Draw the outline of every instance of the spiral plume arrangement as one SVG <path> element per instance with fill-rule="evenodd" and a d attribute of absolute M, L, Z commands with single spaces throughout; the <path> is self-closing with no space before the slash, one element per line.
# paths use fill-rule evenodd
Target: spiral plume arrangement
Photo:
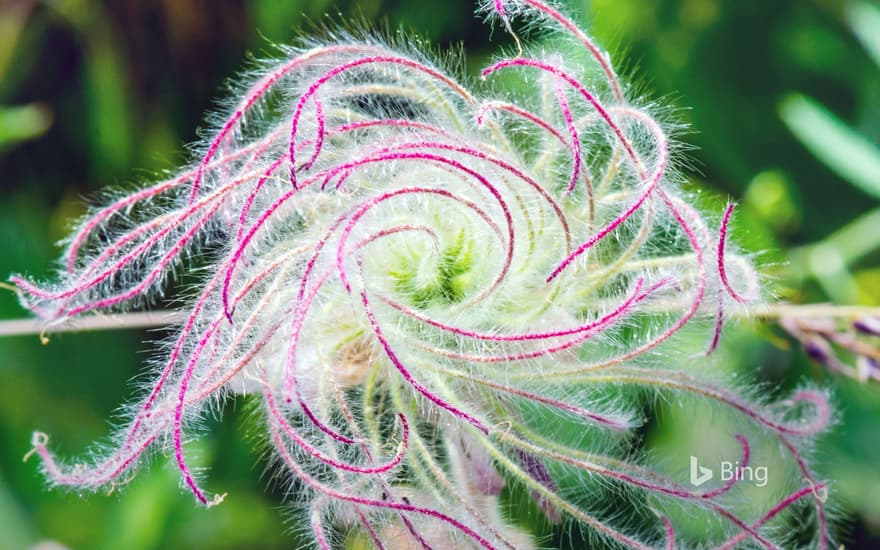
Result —
<path fill-rule="evenodd" d="M 479 96 L 450 71 L 417 52 L 370 37 L 343 39 L 286 50 L 287 59 L 265 65 L 232 103 L 196 162 L 172 178 L 118 198 L 89 215 L 70 238 L 58 283 L 42 285 L 14 276 L 23 304 L 49 323 L 145 306 L 162 293 L 170 274 L 198 265 L 202 278 L 157 366 L 153 382 L 116 437 L 116 447 L 85 464 L 65 465 L 49 450 L 46 434 L 34 434 L 33 447 L 52 483 L 87 490 L 129 481 L 142 455 L 155 448 L 172 450 L 185 485 L 203 505 L 219 504 L 188 464 L 185 431 L 230 394 L 251 394 L 258 398 L 276 460 L 296 481 L 296 501 L 305 502 L 316 547 L 329 548 L 355 537 L 379 548 L 536 547 L 542 542 L 501 513 L 505 487 L 523 487 L 549 521 L 578 524 L 609 545 L 638 548 L 681 546 L 674 522 L 659 510 L 672 505 L 709 510 L 724 522 L 716 537 L 701 545 L 779 547 L 788 511 L 795 510 L 808 540 L 822 548 L 829 546 L 824 484 L 811 470 L 804 451 L 832 414 L 823 392 L 804 388 L 777 405 L 688 371 L 692 358 L 674 358 L 676 337 L 688 324 L 706 330 L 707 353 L 716 348 L 726 314 L 762 300 L 759 279 L 749 262 L 726 242 L 732 204 L 716 228 L 676 189 L 675 148 L 668 129 L 625 91 L 606 55 L 562 12 L 540 1 L 497 0 L 482 9 L 511 33 L 518 20 L 558 29 L 559 52 L 521 50 L 482 71 L 486 89 L 500 72 L 520 81 L 518 91 Z M 754 437 L 777 441 L 798 475 L 767 510 L 744 510 L 736 501 L 738 479 L 696 490 L 628 449 L 644 419 L 638 404 L 644 388 L 660 396 L 691 395 L 730 412 L 750 436 L 732 433 L 741 466 L 749 464 Z M 638 530 L 596 501 L 583 487 L 611 487 L 635 510 L 657 511 L 656 530 Z"/>

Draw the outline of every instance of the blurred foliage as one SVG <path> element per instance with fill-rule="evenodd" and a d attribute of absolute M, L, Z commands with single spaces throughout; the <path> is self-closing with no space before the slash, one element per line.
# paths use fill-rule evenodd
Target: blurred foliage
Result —
<path fill-rule="evenodd" d="M 694 130 L 679 139 L 695 146 L 685 165 L 704 205 L 720 210 L 728 196 L 744 203 L 736 217 L 741 246 L 769 260 L 776 293 L 790 300 L 880 304 L 880 154 L 880 10 L 876 2 L 837 0 L 570 0 L 570 5 L 635 79 L 639 90 Z M 468 71 L 474 75 L 493 48 L 510 40 L 480 23 L 469 0 L 311 0 L 153 0 L 0 0 L 0 274 L 20 272 L 47 277 L 70 219 L 83 212 L 82 199 L 109 185 L 138 184 L 186 159 L 184 144 L 196 141 L 203 116 L 223 94 L 225 79 L 246 64 L 246 52 L 271 55 L 273 41 L 288 42 L 303 32 L 353 19 L 364 24 L 412 30 L 442 47 L 462 42 L 468 54 Z M 157 457 L 124 491 L 83 496 L 47 489 L 33 462 L 21 463 L 34 428 L 51 433 L 56 449 L 73 457 L 109 433 L 107 421 L 146 376 L 142 341 L 161 338 L 161 332 L 60 335 L 44 348 L 36 337 L 0 339 L 0 549 L 21 549 L 49 539 L 74 549 L 233 548 L 287 548 L 297 546 L 297 521 L 281 508 L 286 485 L 273 479 L 243 400 L 228 404 L 223 418 L 201 438 L 201 461 L 210 468 L 210 484 L 230 494 L 222 506 L 208 510 L 196 507 L 163 457 Z M 766 382 L 770 392 L 786 392 L 803 376 L 834 386 L 841 421 L 821 445 L 822 470 L 842 507 L 841 536 L 849 548 L 880 548 L 880 389 L 828 377 L 768 326 L 731 328 L 712 366 L 734 375 Z M 655 453 L 679 453 L 698 445 L 710 452 L 713 441 L 699 441 L 682 405 L 670 403 L 647 439 Z M 11 293 L 0 293 L 0 317 L 23 315 Z"/>

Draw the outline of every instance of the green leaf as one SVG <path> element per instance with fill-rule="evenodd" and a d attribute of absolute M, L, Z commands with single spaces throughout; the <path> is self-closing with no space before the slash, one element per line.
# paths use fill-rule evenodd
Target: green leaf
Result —
<path fill-rule="evenodd" d="M 51 125 L 52 119 L 51 113 L 45 105 L 39 104 L 30 104 L 19 106 L 0 107 L 0 152 L 12 145 L 38 137 L 47 131 Z"/>
<path fill-rule="evenodd" d="M 0 530 L 0 548 L 25 548 L 38 539 L 38 531 L 26 509 L 16 500 L 16 495 L 7 488 L 4 480 L 0 476 L 0 517 L 4 517 L 4 528 Z"/>
<path fill-rule="evenodd" d="M 846 13 L 846 17 L 855 34 L 876 64 L 880 67 L 880 9 L 873 5 L 863 2 L 854 2 L 848 6 Z"/>
<path fill-rule="evenodd" d="M 88 44 L 83 73 L 83 91 L 87 99 L 88 119 L 84 137 L 88 142 L 93 165 L 96 170 L 107 171 L 98 175 L 103 178 L 124 173 L 129 168 L 134 150 L 135 131 L 134 114 L 132 106 L 134 101 L 128 82 L 129 75 L 119 37 L 115 36 L 110 26 L 106 26 L 88 33 Z"/>
<path fill-rule="evenodd" d="M 850 128 L 820 104 L 805 96 L 798 94 L 791 94 L 784 99 L 780 106 L 780 113 L 783 120 L 795 137 L 818 159 L 840 176 L 860 189 L 880 200 L 880 149 Z"/>

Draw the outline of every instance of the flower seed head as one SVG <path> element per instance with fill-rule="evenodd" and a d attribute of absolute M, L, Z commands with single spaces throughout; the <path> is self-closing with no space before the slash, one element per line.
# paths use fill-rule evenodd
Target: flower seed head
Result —
<path fill-rule="evenodd" d="M 713 350 L 727 314 L 761 298 L 759 277 L 726 238 L 734 207 L 724 213 L 718 228 L 679 191 L 671 131 L 617 79 L 608 55 L 553 5 L 531 0 L 503 0 L 484 8 L 511 30 L 518 21 L 562 30 L 558 53 L 525 49 L 482 70 L 487 89 L 501 72 L 522 81 L 520 93 L 473 91 L 456 74 L 404 45 L 353 36 L 285 50 L 285 59 L 266 63 L 238 92 L 196 160 L 175 176 L 96 208 L 70 238 L 58 282 L 41 285 L 16 276 L 24 305 L 49 322 L 141 307 L 157 301 L 170 276 L 199 262 L 208 264 L 183 310 L 186 316 L 158 362 L 152 386 L 118 434 L 116 449 L 87 466 L 68 467 L 55 459 L 44 436 L 33 441 L 49 478 L 58 485 L 92 489 L 129 480 L 142 455 L 157 447 L 172 450 L 184 484 L 202 504 L 217 504 L 188 465 L 185 434 L 193 422 L 232 391 L 258 399 L 275 456 L 301 489 L 318 547 L 329 547 L 334 533 L 350 530 L 377 547 L 529 547 L 538 543 L 500 514 L 504 486 L 524 486 L 546 518 L 580 525 L 605 541 L 636 548 L 675 544 L 675 524 L 661 514 L 653 531 L 636 531 L 585 490 L 593 479 L 620 490 L 635 511 L 644 503 L 709 510 L 726 524 L 712 543 L 733 547 L 746 539 L 773 548 L 782 511 L 812 498 L 801 486 L 760 510 L 742 510 L 727 500 L 736 483 L 697 489 L 655 468 L 639 454 L 632 429 L 643 422 L 639 387 L 661 396 L 693 395 L 729 412 L 757 438 L 777 440 L 805 486 L 820 487 L 801 450 L 829 420 L 825 395 L 808 389 L 792 396 L 793 415 L 691 371 L 675 342 L 686 326 L 713 332 Z M 823 547 L 828 543 L 824 505 L 815 499 L 808 524 Z M 746 438 L 729 433 L 746 451 Z"/>

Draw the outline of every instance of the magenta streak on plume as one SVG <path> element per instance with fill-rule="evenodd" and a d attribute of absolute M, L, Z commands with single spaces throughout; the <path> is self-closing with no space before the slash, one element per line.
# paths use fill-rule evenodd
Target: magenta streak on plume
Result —
<path fill-rule="evenodd" d="M 189 201 L 192 203 L 197 195 L 205 169 L 223 141 L 251 107 L 271 89 L 278 80 L 294 69 L 318 56 L 339 53 L 346 53 L 359 52 L 371 49 L 377 51 L 384 51 L 377 48 L 366 46 L 339 45 L 325 47 L 308 52 L 285 63 L 275 71 L 259 81 L 250 89 L 245 98 L 230 118 L 226 122 L 221 130 L 212 142 L 197 169 L 193 182 Z"/>
<path fill-rule="evenodd" d="M 140 201 L 173 189 L 191 180 L 194 176 L 196 170 L 191 170 L 174 178 L 126 196 L 101 209 L 91 216 L 75 234 L 68 249 L 65 253 L 66 258 L 66 265 L 68 272 L 72 272 L 79 251 L 88 236 L 108 218 L 117 212 Z M 252 152 L 259 151 L 266 146 L 271 139 L 272 135 L 260 142 L 246 146 L 226 157 L 221 161 L 212 163 L 211 167 L 235 160 Z M 260 153 L 254 152 L 255 157 Z"/>
<path fill-rule="evenodd" d="M 752 525 L 752 529 L 756 530 L 778 515 L 782 511 L 803 497 L 813 493 L 818 490 L 823 490 L 826 486 L 822 484 L 808 486 L 789 495 L 783 499 L 756 522 Z M 730 550 L 734 548 L 747 537 L 747 533 L 739 533 L 721 545 L 717 547 L 717 550 Z"/>
<path fill-rule="evenodd" d="M 501 273 L 506 274 L 511 264 L 513 257 L 515 235 L 514 233 L 513 220 L 508 207 L 502 196 L 486 177 L 455 160 L 429 153 L 392 153 L 360 160 L 342 166 L 349 168 L 371 163 L 380 162 L 387 160 L 427 160 L 447 164 L 473 177 L 483 185 L 493 196 L 498 203 L 503 212 L 508 230 L 508 247 Z M 350 286 L 345 276 L 339 256 L 337 256 L 338 263 L 344 287 L 350 292 Z M 348 231 L 344 232 L 341 238 L 344 242 L 350 228 L 346 228 Z"/>
<path fill-rule="evenodd" d="M 475 149 L 438 142 L 414 142 L 399 145 L 385 150 L 378 151 L 377 154 L 398 150 L 429 148 L 450 151 L 465 154 L 494 164 L 509 172 L 529 185 L 550 205 L 564 230 L 567 250 L 570 246 L 570 230 L 566 218 L 559 205 L 538 182 L 513 165 L 501 159 L 494 157 Z M 341 170 L 335 169 L 328 177 L 332 177 Z M 345 164 L 342 168 L 349 168 Z"/>
<path fill-rule="evenodd" d="M 724 290 L 719 289 L 717 294 L 718 298 L 717 303 L 716 317 L 714 327 L 712 339 L 709 347 L 706 353 L 707 356 L 712 354 L 718 346 L 723 329 L 724 323 Z"/>
<path fill-rule="evenodd" d="M 372 526 L 370 524 L 368 520 L 360 509 L 358 509 L 357 512 L 359 520 L 364 529 L 370 537 L 371 541 L 375 546 L 376 550 L 385 550 L 385 548 Z"/>
<path fill-rule="evenodd" d="M 505 9 L 503 4 L 503 0 L 494 0 L 495 8 L 496 11 L 500 16 L 505 17 L 506 15 Z"/>
<path fill-rule="evenodd" d="M 665 494 L 685 500 L 705 501 L 705 504 L 722 513 L 722 508 L 713 503 L 710 499 L 729 490 L 738 480 L 730 482 L 706 495 L 690 491 L 677 484 L 669 486 L 656 483 L 622 472 L 617 471 L 598 464 L 556 453 L 551 451 L 546 456 L 554 460 L 569 464 L 589 472 L 609 478 L 616 479 L 630 485 Z M 727 515 L 729 519 L 736 521 L 735 516 Z M 747 444 L 743 452 L 747 452 Z M 744 440 L 740 440 L 741 445 Z"/>
<path fill-rule="evenodd" d="M 74 237 L 71 245 L 68 250 L 66 266 L 68 273 L 72 273 L 78 252 L 86 238 L 110 216 L 124 208 L 145 199 L 162 193 L 186 182 L 190 174 L 186 174 L 171 181 L 164 182 L 127 196 L 102 209 L 89 219 Z"/>
<path fill-rule="evenodd" d="M 159 265 L 149 275 L 153 281 L 158 274 L 198 231 L 219 208 L 222 202 L 218 200 L 219 196 L 240 185 L 244 180 L 236 180 L 217 192 L 217 196 L 207 199 L 204 204 L 191 205 L 186 211 L 175 216 L 173 223 L 165 223 L 163 228 L 144 242 L 87 282 L 82 279 L 93 273 L 98 267 L 123 246 L 130 241 L 160 225 L 161 221 L 154 220 L 136 229 L 105 249 L 100 256 L 93 261 L 91 267 L 85 270 L 78 283 L 66 291 L 47 293 L 17 277 L 9 278 L 24 291 L 43 300 L 56 300 L 70 298 L 95 286 L 135 259 L 188 218 L 200 211 L 212 201 L 217 201 L 213 208 L 199 220 L 177 243 L 170 254 L 165 255 Z M 66 316 L 72 316 L 87 309 L 74 309 L 66 312 Z M 65 314 L 65 306 L 61 306 L 55 315 Z M 142 285 L 137 288 L 145 289 L 147 285 Z"/>
<path fill-rule="evenodd" d="M 339 65 L 328 71 L 312 84 L 304 94 L 299 99 L 292 118 L 289 144 L 290 166 L 290 175 L 292 186 L 297 187 L 296 172 L 296 135 L 299 122 L 306 102 L 327 82 L 336 76 L 357 67 L 369 64 L 395 64 L 420 71 L 442 82 L 453 89 L 460 90 L 459 86 L 447 76 L 427 66 L 406 58 L 379 55 L 364 57 Z"/>
<path fill-rule="evenodd" d="M 720 228 L 717 249 L 717 267 L 720 278 L 728 294 L 737 301 L 745 304 L 748 301 L 732 287 L 727 276 L 725 264 L 725 246 L 727 238 L 728 227 L 732 213 L 735 207 L 735 203 L 730 203 L 726 208 Z"/>
<path fill-rule="evenodd" d="M 389 359 L 402 376 L 413 388 L 438 406 L 448 411 L 456 417 L 467 421 L 485 434 L 489 433 L 488 427 L 474 417 L 441 399 L 415 380 L 394 352 L 383 333 L 368 300 L 366 288 L 362 288 L 361 293 L 361 300 L 372 328 L 377 338 Z"/>
<path fill-rule="evenodd" d="M 565 192 L 566 196 L 573 192 L 581 172 L 582 162 L 582 154 L 580 137 L 573 118 L 570 108 L 560 81 L 557 78 L 555 81 L 558 103 L 570 135 L 570 149 L 572 153 L 572 173 Z M 588 196 L 592 199 L 592 186 L 587 173 L 586 182 Z"/>
<path fill-rule="evenodd" d="M 331 550 L 331 547 L 327 540 L 319 510 L 313 510 L 310 519 L 311 527 L 316 540 L 320 549 L 323 550 Z M 316 500 L 312 508 L 320 502 Z"/>
<path fill-rule="evenodd" d="M 497 342 L 508 341 L 521 341 L 549 339 L 591 331 L 597 328 L 603 328 L 607 323 L 608 317 L 574 328 L 551 332 L 540 333 L 504 334 L 483 333 L 460 328 L 437 321 L 389 298 L 380 296 L 385 303 L 404 314 L 425 323 L 445 331 L 470 338 Z M 621 315 L 626 312 L 615 310 L 611 315 L 617 314 Z M 627 302 L 629 306 L 634 298 L 630 298 Z"/>
<path fill-rule="evenodd" d="M 549 283 L 579 256 L 613 231 L 636 212 L 659 186 L 660 181 L 665 171 L 668 160 L 668 151 L 665 140 L 660 140 L 660 151 L 661 155 L 654 172 L 644 190 L 634 202 L 621 214 L 579 247 L 557 266 L 551 274 L 545 280 Z M 635 163 L 638 167 L 641 163 L 637 158 Z M 643 173 L 642 178 L 646 177 Z"/>
<path fill-rule="evenodd" d="M 585 341 L 603 330 L 619 318 L 627 314 L 633 306 L 644 300 L 658 288 L 667 284 L 665 280 L 654 285 L 642 293 L 635 292 L 613 310 L 594 323 L 591 329 L 586 330 L 576 338 L 555 346 L 544 348 L 530 352 L 524 352 L 519 354 L 491 356 L 485 355 L 473 355 L 436 349 L 429 350 L 443 356 L 475 363 L 486 363 L 511 362 L 551 355 L 572 347 Z"/>
<path fill-rule="evenodd" d="M 202 227 L 219 209 L 222 203 L 218 202 L 205 216 L 186 232 L 182 238 L 162 257 L 157 266 L 153 268 L 144 280 L 134 287 L 124 292 L 98 300 L 85 303 L 67 310 L 66 313 L 62 308 L 59 312 L 71 317 L 90 310 L 107 308 L 142 294 L 167 267 L 191 239 L 200 231 Z"/>
<path fill-rule="evenodd" d="M 394 458 L 387 463 L 371 467 L 367 467 L 344 463 L 327 456 L 311 445 L 287 422 L 285 417 L 277 408 L 270 389 L 265 387 L 264 398 L 271 415 L 275 418 L 275 422 L 282 427 L 284 431 L 291 440 L 311 457 L 332 467 L 350 473 L 375 474 L 387 472 L 398 466 L 407 452 L 409 440 L 409 425 L 403 413 L 398 413 L 397 417 L 402 427 L 402 438 Z"/>
<path fill-rule="evenodd" d="M 698 395 L 703 395 L 732 407 L 751 419 L 765 426 L 778 434 L 797 436 L 808 436 L 815 435 L 825 427 L 830 419 L 830 408 L 824 398 L 819 393 L 807 390 L 797 392 L 788 399 L 789 402 L 794 403 L 805 401 L 811 403 L 817 410 L 817 419 L 807 427 L 797 428 L 785 425 L 770 419 L 748 404 L 743 402 L 736 396 L 716 386 L 704 383 L 688 375 L 681 373 L 676 374 L 659 378 L 671 386 L 689 391 Z"/>
<path fill-rule="evenodd" d="M 244 253 L 249 243 L 255 234 L 262 226 L 269 217 L 283 204 L 299 191 L 296 189 L 290 189 L 280 197 L 262 213 L 260 217 L 241 241 L 229 261 L 225 274 L 222 293 L 222 300 L 224 308 L 224 314 L 231 325 L 233 321 L 232 317 L 233 311 L 229 308 L 228 293 L 232 276 L 235 267 Z"/>
<path fill-rule="evenodd" d="M 327 171 L 323 178 L 321 189 L 324 190 L 334 177 L 339 176 L 339 180 L 334 187 L 338 190 L 343 187 L 345 180 L 350 177 L 354 169 L 366 165 L 389 160 L 404 160 L 408 159 L 423 160 L 427 159 L 438 163 L 447 165 L 473 176 L 482 183 L 486 180 L 453 159 L 428 154 L 400 153 L 401 150 L 428 148 L 433 143 L 429 142 L 407 142 L 375 151 L 354 161 L 337 166 Z M 452 150 L 457 146 L 445 145 L 447 150 Z M 485 183 L 483 184 L 491 190 L 493 188 Z"/>
<path fill-rule="evenodd" d="M 307 296 L 304 295 L 308 279 L 321 248 L 332 233 L 344 220 L 345 216 L 339 218 L 329 232 L 316 246 L 316 252 L 310 260 L 302 277 L 300 289 L 295 310 L 292 333 L 288 350 L 288 366 L 286 366 L 284 391 L 285 395 L 295 394 L 304 413 L 315 426 L 328 435 L 341 442 L 348 444 L 354 444 L 355 440 L 342 435 L 328 427 L 312 412 L 301 393 L 300 388 L 296 381 L 296 352 L 299 336 L 307 314 L 316 295 L 332 273 L 333 268 L 329 268 L 320 276 Z M 352 254 L 371 242 L 379 238 L 403 231 L 414 230 L 426 230 L 420 226 L 397 226 L 375 234 L 357 244 Z M 432 230 L 427 228 L 427 232 L 436 238 Z M 289 396 L 286 401 L 291 402 Z"/>
<path fill-rule="evenodd" d="M 242 240 L 247 217 L 255 199 L 261 189 L 270 176 L 287 160 L 286 155 L 277 159 L 270 165 L 259 179 L 246 200 L 240 214 L 236 240 L 240 243 Z"/>
<path fill-rule="evenodd" d="M 561 410 L 569 412 L 595 423 L 603 427 L 624 432 L 629 431 L 630 426 L 613 419 L 570 404 L 563 401 L 554 399 L 530 392 L 518 388 L 471 375 L 469 382 L 493 388 L 499 391 L 551 406 Z"/>
<path fill-rule="evenodd" d="M 204 170 L 204 166 L 212 158 L 227 135 L 238 122 L 243 115 L 243 110 L 237 110 L 231 118 L 227 121 L 215 140 L 210 146 L 204 158 L 200 164 L 195 177 L 191 190 L 190 199 L 190 203 L 195 202 L 203 174 Z M 256 101 L 256 96 L 253 100 Z"/>
<path fill-rule="evenodd" d="M 110 469 L 97 469 L 92 475 L 88 472 L 78 473 L 65 473 L 58 465 L 54 457 L 42 441 L 34 441 L 34 448 L 41 460 L 44 468 L 53 482 L 63 485 L 74 486 L 98 487 L 114 480 L 129 468 L 134 462 L 153 442 L 159 436 L 159 430 L 164 426 L 159 426 L 154 433 L 145 439 L 135 448 L 125 447 L 121 448 L 104 462 L 103 466 Z M 127 456 L 121 451 L 130 451 Z"/>
<path fill-rule="evenodd" d="M 699 495 L 700 498 L 706 499 L 710 499 L 725 493 L 729 491 L 739 481 L 736 476 L 734 476 L 720 487 L 708 492 Z M 750 446 L 747 439 L 743 436 L 737 433 L 735 437 L 741 447 L 742 452 L 742 456 L 740 460 L 740 465 L 743 469 L 748 466 L 750 459 Z"/>
<path fill-rule="evenodd" d="M 302 168 L 305 170 L 310 170 L 317 159 L 323 146 L 325 135 L 325 118 L 321 102 L 316 94 L 313 99 L 313 102 L 315 106 L 315 114 L 317 125 L 314 151 L 312 155 Z"/>
<path fill-rule="evenodd" d="M 434 509 L 403 503 L 370 499 L 341 492 L 325 485 L 308 475 L 292 457 L 280 436 L 277 425 L 270 423 L 271 436 L 276 447 L 285 462 L 294 472 L 301 481 L 314 490 L 331 498 L 375 508 L 382 508 L 402 512 L 408 512 L 426 516 L 447 523 L 472 539 L 486 549 L 495 550 L 494 546 L 477 532 L 458 520 Z"/>
<path fill-rule="evenodd" d="M 620 306 L 612 312 L 600 319 L 580 326 L 548 332 L 509 334 L 483 333 L 460 328 L 437 321 L 404 305 L 382 296 L 382 300 L 392 307 L 413 318 L 430 325 L 458 335 L 481 340 L 489 340 L 498 342 L 505 341 L 520 341 L 549 339 L 576 334 L 592 330 L 604 324 L 619 311 Z M 636 282 L 630 297 L 622 303 L 631 305 L 638 295 L 643 285 L 643 278 L 639 277 Z"/>
<path fill-rule="evenodd" d="M 182 429 L 183 411 L 188 385 L 194 371 L 202 350 L 210 339 L 214 331 L 219 325 L 222 319 L 216 319 L 199 341 L 183 374 L 179 383 L 179 390 L 177 403 L 174 414 L 173 427 L 173 442 L 175 458 L 186 483 L 198 501 L 205 505 L 209 504 L 208 500 L 196 482 L 188 468 L 183 455 L 182 436 Z"/>
<path fill-rule="evenodd" d="M 666 546 L 667 550 L 675 550 L 675 532 L 673 527 L 669 519 L 665 516 L 659 516 L 662 522 L 666 533 L 667 544 Z"/>
<path fill-rule="evenodd" d="M 535 59 L 520 58 L 502 60 L 484 69 L 481 74 L 484 78 L 504 68 L 513 67 L 531 67 L 540 69 L 550 73 L 574 87 L 595 110 L 617 137 L 634 163 L 638 164 L 638 158 L 631 144 L 605 108 L 589 90 L 575 78 L 558 67 Z"/>
<path fill-rule="evenodd" d="M 555 137 L 561 144 L 567 148 L 571 149 L 571 143 L 558 130 L 545 120 L 537 115 L 516 105 L 494 101 L 482 105 L 476 116 L 477 124 L 482 126 L 485 112 L 489 110 L 502 110 L 519 116 L 535 124 Z"/>
<path fill-rule="evenodd" d="M 447 135 L 444 131 L 427 124 L 398 119 L 391 119 L 387 120 L 376 120 L 356 122 L 343 125 L 326 132 L 326 138 L 349 132 L 376 127 L 410 127 Z M 284 155 L 273 162 L 258 181 L 246 200 L 239 217 L 239 225 L 237 231 L 237 239 L 240 243 L 245 229 L 246 220 L 255 199 L 262 187 L 268 179 L 285 161 L 289 160 L 289 156 Z M 302 143 L 303 147 L 310 145 L 314 142 L 310 140 Z"/>
<path fill-rule="evenodd" d="M 624 99 L 620 84 L 618 79 L 607 59 L 601 50 L 570 20 L 551 6 L 538 0 L 519 0 L 556 20 L 559 23 L 568 31 L 581 41 L 601 67 L 608 81 L 611 86 L 616 100 L 622 103 Z"/>
<path fill-rule="evenodd" d="M 623 432 L 629 431 L 629 425 L 617 421 L 613 419 L 587 410 L 556 399 L 552 399 L 539 394 L 529 392 L 513 387 L 484 380 L 479 383 L 490 386 L 502 391 L 559 409 L 565 411 L 576 414 L 582 418 L 589 420 L 604 427 Z"/>

